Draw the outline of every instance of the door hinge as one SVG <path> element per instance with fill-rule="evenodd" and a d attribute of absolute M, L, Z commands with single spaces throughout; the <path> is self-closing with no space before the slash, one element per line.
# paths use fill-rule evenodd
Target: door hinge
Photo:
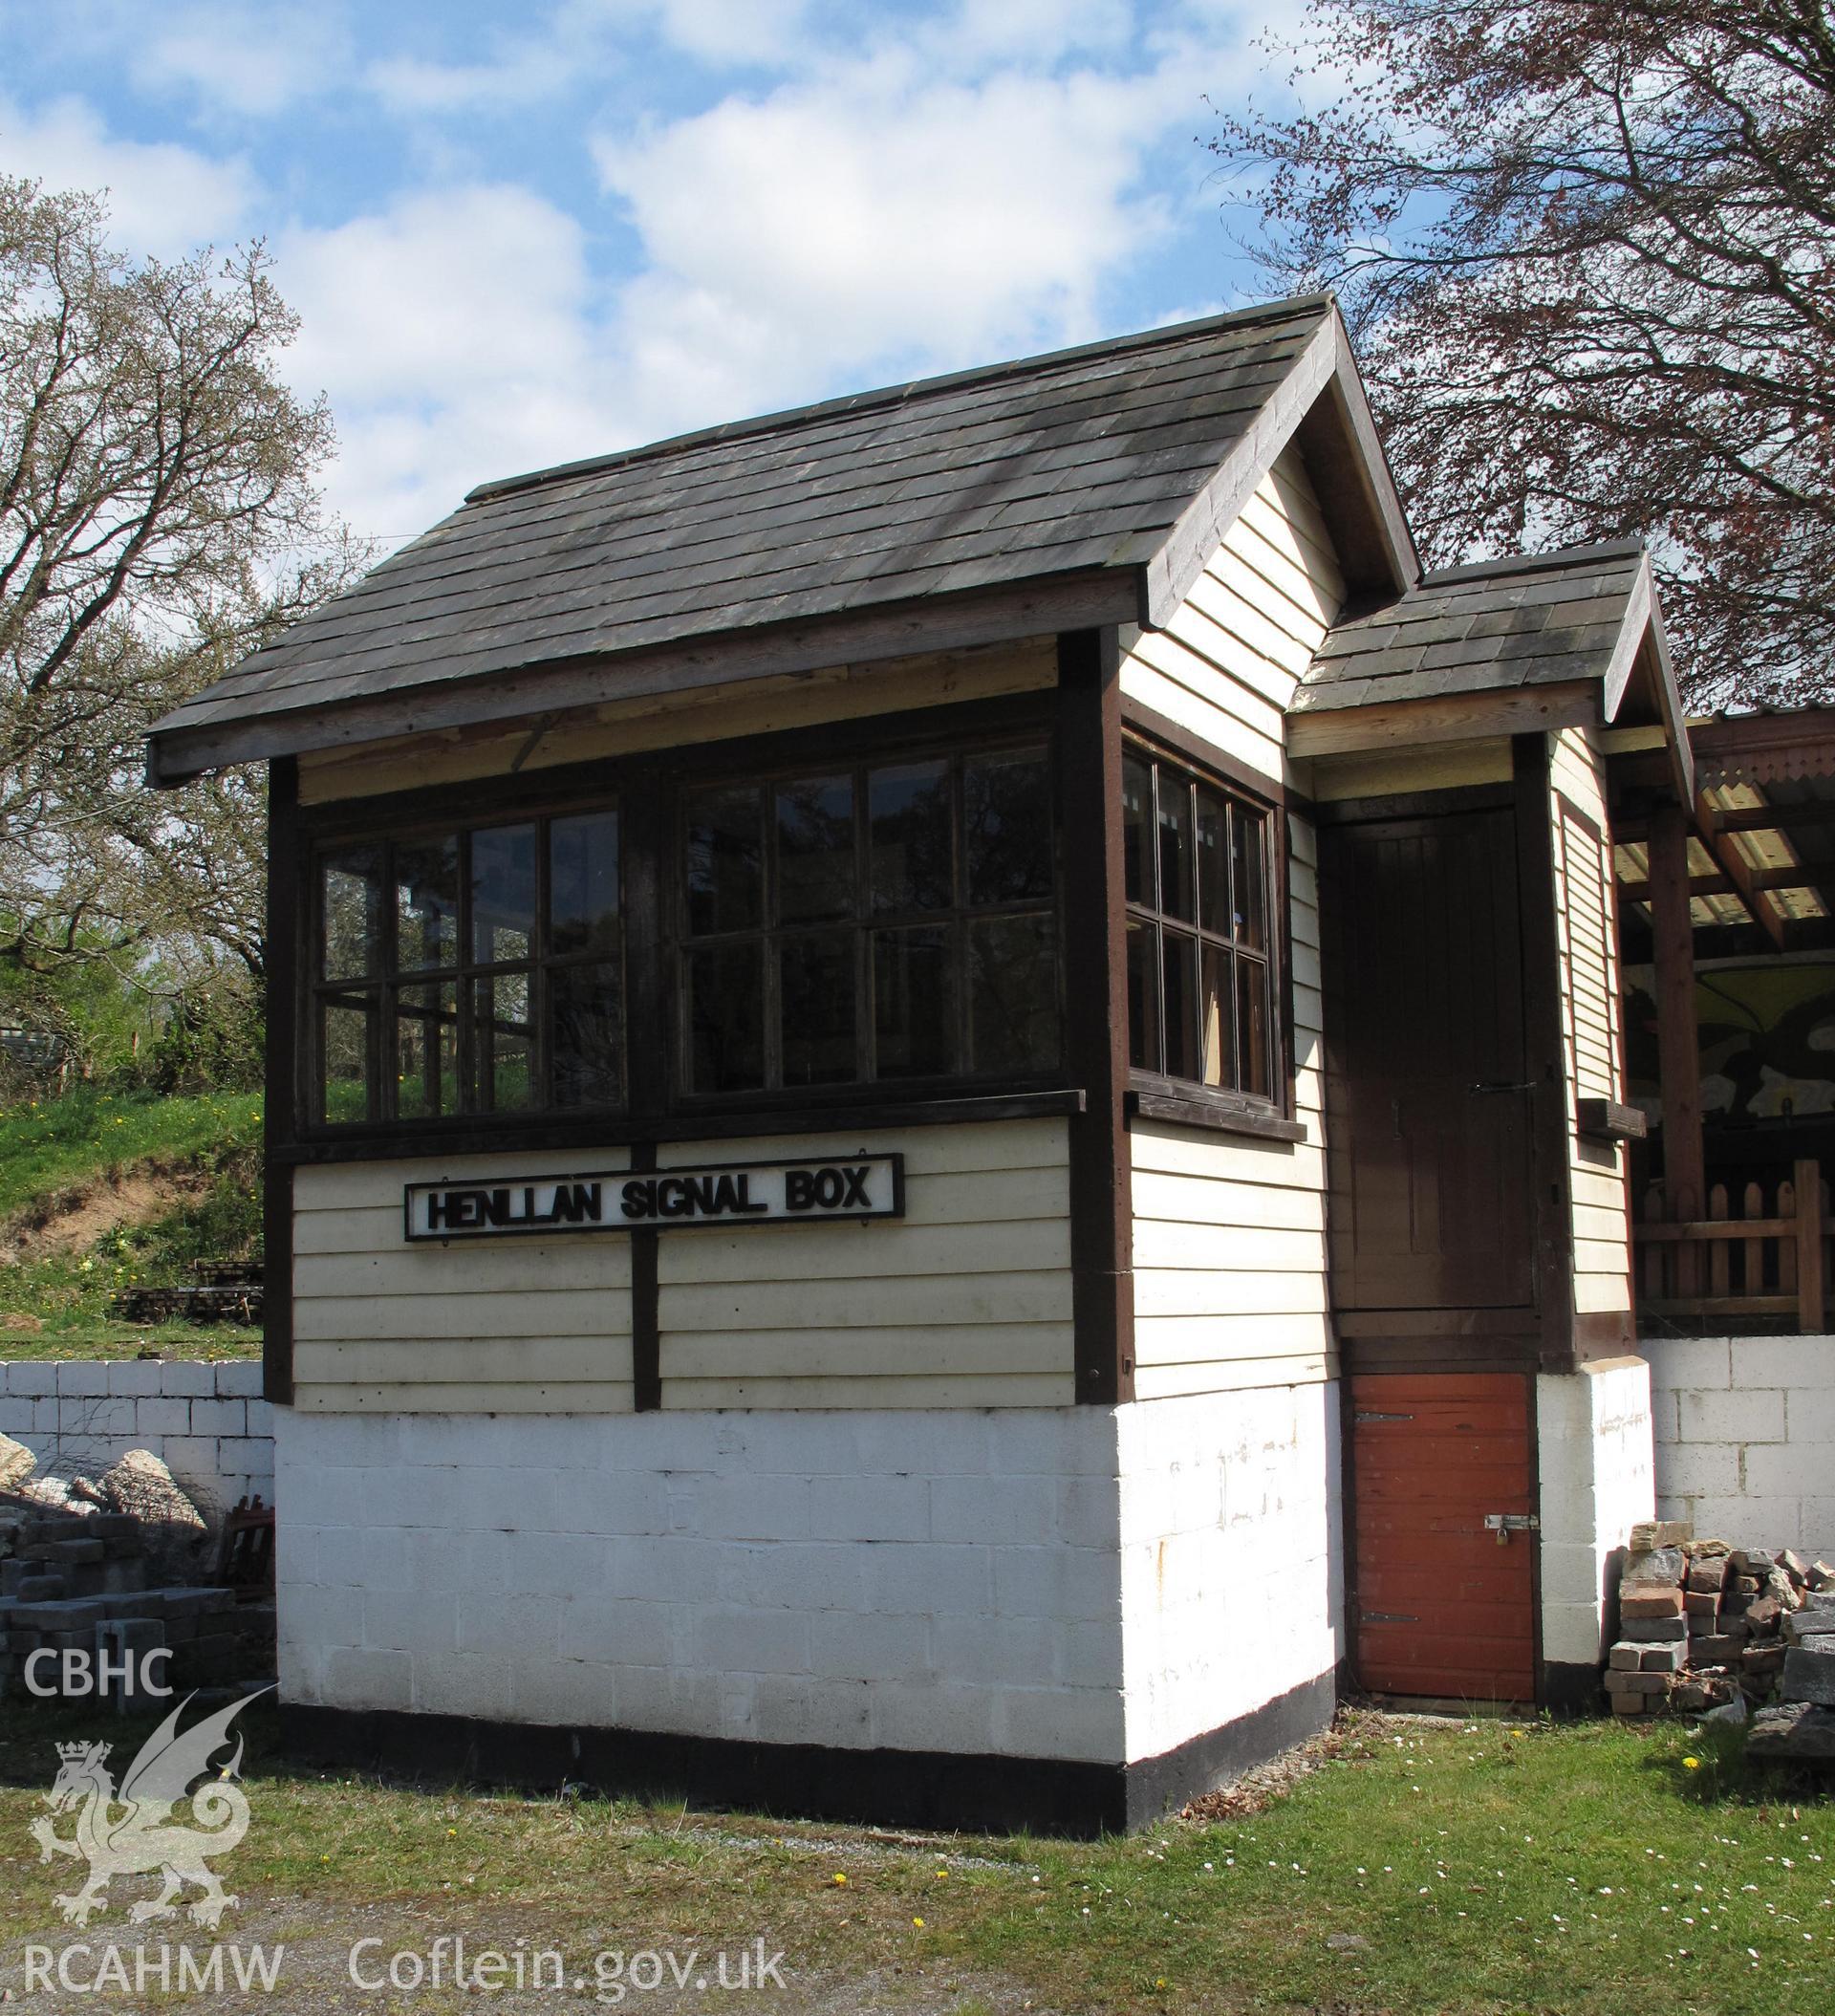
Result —
<path fill-rule="evenodd" d="M 1365 1611 L 1360 1613 L 1360 1622 L 1365 1625 L 1377 1624 L 1408 1624 L 1418 1623 L 1418 1617 L 1411 1615 L 1378 1613 Z"/>
<path fill-rule="evenodd" d="M 1411 1414 L 1382 1412 L 1371 1410 L 1357 1410 L 1353 1419 L 1357 1424 L 1376 1422 L 1396 1422 L 1413 1420 L 1414 1417 Z"/>
<path fill-rule="evenodd" d="M 1475 1082 L 1468 1087 L 1469 1093 L 1476 1095 L 1501 1095 L 1531 1092 L 1535 1089 L 1535 1081 L 1509 1081 Z"/>

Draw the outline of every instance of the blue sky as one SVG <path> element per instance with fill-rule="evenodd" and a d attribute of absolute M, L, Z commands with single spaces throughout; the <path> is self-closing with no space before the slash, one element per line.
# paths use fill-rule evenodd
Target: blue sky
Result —
<path fill-rule="evenodd" d="M 810 0 L 556 0 L 553 5 L 175 0 L 0 0 L 0 168 L 59 186 L 108 187 L 117 239 L 128 249 L 169 254 L 263 237 L 304 328 L 286 367 L 301 390 L 329 394 L 341 437 L 329 494 L 358 533 L 392 544 L 441 517 L 474 481 L 831 394 L 1200 314 L 1254 297 L 1257 281 L 1220 220 L 1210 110 L 1275 88 L 1257 42 L 1270 23 L 1291 34 L 1297 0 L 996 0 L 866 6 Z"/>

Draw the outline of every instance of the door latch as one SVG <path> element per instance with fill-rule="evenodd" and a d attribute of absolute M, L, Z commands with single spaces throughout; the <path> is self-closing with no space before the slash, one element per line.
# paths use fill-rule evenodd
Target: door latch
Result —
<path fill-rule="evenodd" d="M 1499 1545 L 1503 1546 L 1508 1544 L 1510 1534 L 1515 1531 L 1540 1531 L 1539 1516 L 1532 1513 L 1506 1513 L 1495 1512 L 1485 1516 L 1484 1523 L 1485 1528 L 1496 1533 Z"/>

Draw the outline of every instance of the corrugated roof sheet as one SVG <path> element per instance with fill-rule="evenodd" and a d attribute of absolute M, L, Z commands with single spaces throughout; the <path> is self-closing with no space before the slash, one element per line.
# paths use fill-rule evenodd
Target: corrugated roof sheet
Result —
<path fill-rule="evenodd" d="M 1333 627 L 1292 702 L 1294 711 L 1312 712 L 1605 676 L 1621 636 L 1644 557 L 1641 543 L 1629 542 L 1458 567 L 1431 574 L 1394 599 Z"/>
<path fill-rule="evenodd" d="M 1139 567 L 1152 557 L 1332 312 L 1318 296 L 801 409 L 481 488 L 454 514 L 157 726 L 155 735 L 511 673 L 522 668 L 1078 572 Z"/>

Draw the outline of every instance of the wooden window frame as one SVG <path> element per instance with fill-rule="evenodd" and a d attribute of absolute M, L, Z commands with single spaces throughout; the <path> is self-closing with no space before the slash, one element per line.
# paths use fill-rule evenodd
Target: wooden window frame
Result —
<path fill-rule="evenodd" d="M 1055 691 L 1047 686 L 1033 692 L 850 720 L 722 742 L 680 745 L 612 759 L 362 799 L 338 799 L 299 805 L 297 865 L 274 894 L 290 909 L 294 982 L 287 988 L 290 1013 L 308 1018 L 295 1044 L 293 1122 L 272 1152 L 287 1165 L 442 1153 L 487 1154 L 589 1142 L 599 1145 L 872 1126 L 1045 1116 L 1082 1112 L 1085 1095 L 1070 1083 L 1066 1051 L 1057 1068 L 1032 1074 L 880 1079 L 752 1093 L 687 1094 L 680 1070 L 676 1016 L 679 1000 L 675 841 L 684 794 L 704 785 L 866 768 L 947 754 L 1043 747 L 1056 793 L 1060 764 Z M 548 1107 L 395 1120 L 323 1121 L 317 1013 L 320 925 L 318 860 L 323 851 L 366 840 L 494 827 L 607 808 L 619 809 L 625 1104 L 617 1110 Z M 1053 835 L 1051 908 L 1057 935 L 1056 979 L 1061 1036 L 1067 1022 L 1064 938 L 1067 896 L 1062 818 Z M 655 1058 L 652 1071 L 634 1072 L 631 1059 Z"/>
<path fill-rule="evenodd" d="M 319 834 L 305 850 L 306 895 L 298 991 L 305 1023 L 303 1132 L 342 1140 L 384 1129 L 434 1133 L 445 1127 L 619 1118 L 628 1111 L 630 1087 L 628 1014 L 629 981 L 623 862 L 624 814 L 618 792 L 542 806 L 473 807 L 470 816 L 383 821 Z M 550 947 L 550 831 L 556 820 L 610 813 L 618 820 L 619 877 L 616 943 L 613 949 L 556 954 Z M 555 1104 L 550 976 L 554 972 L 615 966 L 620 1007 L 616 1100 L 587 1106 Z M 476 835 L 526 824 L 534 831 L 533 924 L 528 956 L 515 960 L 480 960 L 472 945 L 471 849 Z M 450 837 L 457 841 L 456 960 L 437 966 L 406 968 L 399 965 L 396 856 L 401 846 Z M 394 1111 L 402 993 L 408 990 L 445 986 L 453 988 L 458 1107 L 450 1114 L 402 1116 Z M 496 1110 L 471 1103 L 477 1096 L 474 991 L 479 982 L 519 974 L 529 979 L 530 1077 L 539 1096 L 528 1106 Z M 338 855 L 368 847 L 378 850 L 380 895 L 375 971 L 359 976 L 323 977 L 325 865 Z M 367 1069 L 378 1110 L 359 1121 L 328 1118 L 324 1009 L 345 996 L 375 1003 Z"/>
<path fill-rule="evenodd" d="M 1296 1115 L 1291 980 L 1289 854 L 1284 793 L 1249 784 L 1236 768 L 1203 758 L 1183 735 L 1174 747 L 1149 725 L 1130 718 L 1123 726 L 1123 764 L 1141 760 L 1154 768 L 1154 797 L 1148 813 L 1154 900 L 1124 900 L 1125 921 L 1173 928 L 1201 949 L 1207 944 L 1259 961 L 1265 970 L 1266 1067 L 1269 1091 L 1265 1095 L 1130 1064 L 1130 1112 L 1144 1117 L 1255 1134 L 1291 1142 L 1305 1136 Z M 1264 948 L 1240 946 L 1235 937 L 1207 929 L 1196 914 L 1190 921 L 1167 915 L 1159 905 L 1158 778 L 1169 770 L 1259 819 L 1263 835 L 1262 894 L 1265 907 Z M 1165 1059 L 1163 967 L 1155 988 L 1159 1057 Z"/>
<path fill-rule="evenodd" d="M 841 760 L 794 762 L 759 770 L 693 775 L 682 780 L 670 805 L 665 949 L 668 966 L 671 1062 L 677 1107 L 685 1114 L 803 1107 L 837 1097 L 971 1095 L 996 1087 L 1033 1091 L 1062 1082 L 1065 1051 L 1064 878 L 1055 818 L 1049 847 L 1052 887 L 1046 898 L 979 905 L 968 902 L 963 840 L 963 768 L 976 757 L 1040 752 L 1046 765 L 1047 803 L 1056 796 L 1057 767 L 1051 735 L 1044 729 L 995 737 L 945 736 L 923 746 L 878 748 Z M 968 1052 L 970 1023 L 968 932 L 974 922 L 1048 915 L 1052 925 L 1054 1006 L 1059 1034 L 1058 1058 L 1035 1073 L 957 1071 L 892 1077 L 876 1075 L 873 945 L 877 931 L 939 927 L 951 933 L 957 1058 Z M 872 904 L 872 847 L 868 776 L 873 770 L 933 760 L 949 766 L 953 901 L 944 909 L 874 913 Z M 781 784 L 846 775 L 853 793 L 853 904 L 844 917 L 787 922 L 776 914 L 779 874 L 771 833 L 771 794 Z M 818 1085 L 786 1085 L 777 947 L 787 937 L 845 931 L 851 938 L 854 1001 L 854 1076 Z M 685 963 L 696 950 L 723 944 L 759 944 L 764 962 L 764 1086 L 754 1089 L 697 1092 L 691 1083 L 692 1020 Z M 722 932 L 693 932 L 688 922 L 687 834 L 690 799 L 709 789 L 757 791 L 763 838 L 760 916 L 757 923 Z"/>

